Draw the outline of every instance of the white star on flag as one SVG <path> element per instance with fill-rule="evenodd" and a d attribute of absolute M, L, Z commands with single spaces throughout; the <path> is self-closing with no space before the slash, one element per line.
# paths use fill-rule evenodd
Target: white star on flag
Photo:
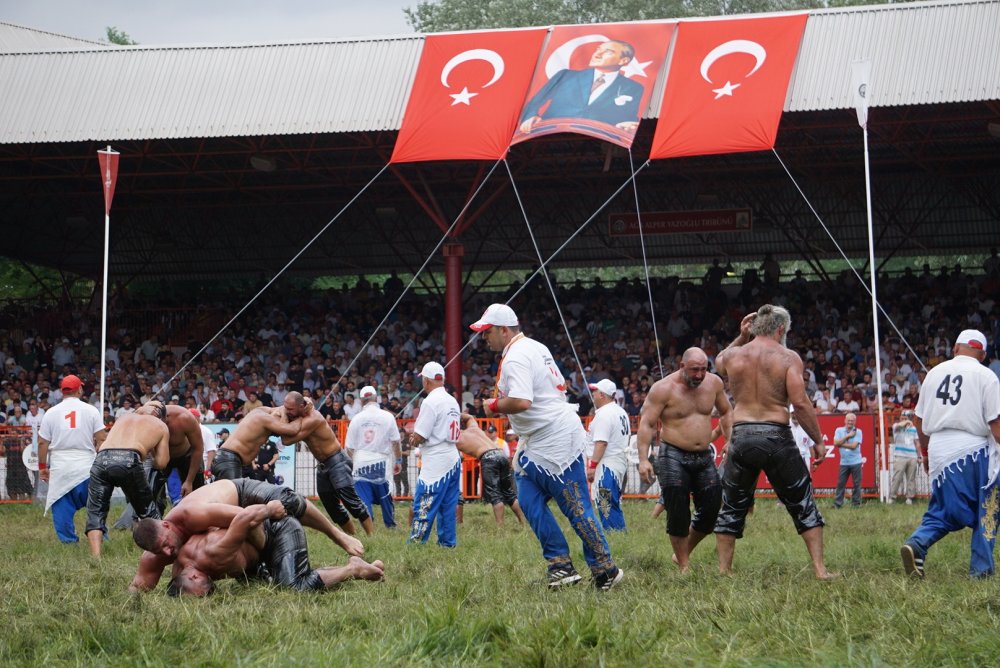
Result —
<path fill-rule="evenodd" d="M 454 100 L 451 106 L 454 106 L 461 103 L 471 107 L 470 102 L 471 98 L 477 96 L 479 93 L 470 93 L 467 87 L 463 87 L 462 91 L 457 94 L 448 94 Z"/>
<path fill-rule="evenodd" d="M 716 93 L 715 100 L 719 99 L 723 96 L 733 96 L 733 91 L 737 88 L 742 84 L 733 84 L 728 80 L 725 85 L 717 89 L 712 89 L 712 92 Z"/>
<path fill-rule="evenodd" d="M 633 59 L 622 70 L 623 75 L 629 78 L 640 76 L 646 77 L 645 68 L 651 65 L 652 61 L 639 62 Z"/>

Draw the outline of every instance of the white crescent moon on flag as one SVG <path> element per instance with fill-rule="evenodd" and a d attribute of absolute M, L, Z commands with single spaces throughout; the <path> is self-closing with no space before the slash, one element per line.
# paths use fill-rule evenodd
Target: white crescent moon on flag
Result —
<path fill-rule="evenodd" d="M 503 75 L 505 68 L 504 60 L 497 52 L 487 49 L 472 49 L 463 52 L 453 57 L 444 67 L 441 72 L 441 82 L 444 87 L 449 88 L 448 78 L 452 70 L 460 64 L 473 60 L 482 60 L 491 64 L 494 71 L 493 77 L 482 88 L 488 87 L 494 83 Z"/>
<path fill-rule="evenodd" d="M 703 60 L 700 67 L 700 74 L 707 83 L 714 83 L 708 75 L 708 71 L 714 63 L 722 57 L 736 53 L 745 53 L 754 57 L 756 61 L 755 66 L 745 75 L 748 77 L 755 73 L 763 64 L 766 58 L 766 50 L 758 43 L 748 40 L 732 40 L 717 46 L 708 53 Z"/>
<path fill-rule="evenodd" d="M 599 34 L 590 34 L 574 38 L 569 40 L 556 49 L 548 58 L 545 65 L 545 73 L 547 78 L 551 78 L 560 71 L 569 68 L 572 55 L 575 50 L 580 46 L 590 43 L 601 43 L 609 41 L 607 37 Z"/>

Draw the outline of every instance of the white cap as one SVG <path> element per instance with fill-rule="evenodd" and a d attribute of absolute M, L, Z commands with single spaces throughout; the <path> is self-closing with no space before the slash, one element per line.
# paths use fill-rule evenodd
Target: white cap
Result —
<path fill-rule="evenodd" d="M 376 389 L 372 386 L 364 386 L 359 393 L 359 397 L 363 400 L 371 398 L 376 398 L 377 394 Z"/>
<path fill-rule="evenodd" d="M 477 332 L 483 331 L 492 326 L 500 326 L 515 327 L 519 325 L 518 319 L 514 311 L 508 305 L 497 303 L 493 303 L 484 312 L 481 318 L 470 326 L 470 329 Z"/>
<path fill-rule="evenodd" d="M 968 329 L 962 331 L 958 336 L 956 340 L 956 344 L 964 345 L 981 350 L 986 350 L 987 342 L 985 335 L 979 331 L 974 329 Z"/>
<path fill-rule="evenodd" d="M 589 389 L 601 392 L 613 398 L 617 390 L 617 387 L 615 383 L 609 379 L 603 379 L 594 384 L 589 384 Z"/>
<path fill-rule="evenodd" d="M 418 375 L 433 380 L 443 380 L 445 373 L 443 366 L 441 364 L 431 361 L 433 362 L 427 362 L 422 368 Z"/>

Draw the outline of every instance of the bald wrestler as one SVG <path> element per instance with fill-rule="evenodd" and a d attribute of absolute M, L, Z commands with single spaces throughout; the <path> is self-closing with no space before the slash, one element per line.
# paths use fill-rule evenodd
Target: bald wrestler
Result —
<path fill-rule="evenodd" d="M 196 490 L 170 511 L 164 520 L 146 519 L 139 522 L 133 532 L 133 538 L 138 546 L 146 550 L 140 560 L 138 571 L 130 586 L 130 591 L 147 591 L 155 587 L 165 567 L 174 562 L 181 548 L 192 535 L 207 532 L 211 527 L 227 528 L 241 507 L 279 501 L 287 514 L 309 527 L 321 532 L 352 556 L 363 556 L 364 549 L 360 541 L 340 530 L 315 506 L 288 488 L 249 479 L 241 478 L 236 480 L 221 480 Z"/>
<path fill-rule="evenodd" d="M 294 421 L 299 427 L 296 433 L 289 436 L 282 436 L 282 442 L 286 445 L 300 441 L 305 443 L 317 461 L 316 475 L 317 493 L 330 516 L 344 531 L 352 535 L 356 532 L 350 515 L 358 519 L 368 536 L 373 533 L 373 524 L 367 508 L 358 496 L 354 486 L 353 463 L 341 446 L 339 440 L 327 421 L 300 392 L 288 392 L 283 404 L 285 419 Z"/>
<path fill-rule="evenodd" d="M 383 580 L 384 568 L 381 560 L 369 564 L 353 555 L 345 566 L 312 569 L 309 562 L 305 533 L 297 519 L 287 516 L 281 502 L 272 501 L 265 505 L 257 504 L 238 511 L 227 529 L 213 528 L 204 533 L 191 536 L 181 549 L 173 566 L 171 581 L 166 591 L 170 595 L 189 594 L 199 596 L 210 595 L 215 589 L 214 580 L 230 577 L 246 577 L 252 573 L 265 577 L 272 583 L 302 591 L 325 590 L 349 579 Z"/>
<path fill-rule="evenodd" d="M 713 429 L 711 420 L 713 409 L 718 412 L 723 430 L 728 442 L 731 410 L 722 379 L 707 372 L 708 360 L 703 350 L 694 346 L 684 352 L 679 370 L 656 382 L 652 387 L 642 408 L 638 437 L 639 475 L 651 483 L 654 477 L 653 468 L 647 457 L 648 450 L 657 433 L 661 442 L 657 466 L 664 504 L 667 514 L 667 530 L 677 563 L 682 573 L 688 572 L 690 554 L 701 540 L 713 531 L 721 504 L 721 485 L 712 451 Z M 689 510 L 692 497 L 694 502 L 694 514 Z"/>
<path fill-rule="evenodd" d="M 152 452 L 154 468 L 160 469 L 167 465 L 169 457 L 168 428 L 165 422 L 166 409 L 160 402 L 150 402 L 135 413 L 123 415 L 109 432 L 107 437 L 101 445 L 91 468 L 88 488 L 86 533 L 91 553 L 94 557 L 100 557 L 103 539 L 107 532 L 106 522 L 114 487 L 121 487 L 128 500 L 143 518 L 156 518 L 160 517 L 145 475 L 143 461 Z"/>
<path fill-rule="evenodd" d="M 457 443 L 458 450 L 480 461 L 482 476 L 482 495 L 484 500 L 492 505 L 497 526 L 504 524 L 504 505 L 509 506 L 522 526 L 525 518 L 517 499 L 510 462 L 506 452 L 478 426 L 476 419 L 468 413 L 461 413 L 462 432 Z"/>
<path fill-rule="evenodd" d="M 256 457 L 261 447 L 271 436 L 292 437 L 296 435 L 301 425 L 301 421 L 287 419 L 284 408 L 258 407 L 249 412 L 238 424 L 235 430 L 218 449 L 211 471 L 216 480 L 233 480 L 244 477 L 244 470 L 249 468 Z"/>

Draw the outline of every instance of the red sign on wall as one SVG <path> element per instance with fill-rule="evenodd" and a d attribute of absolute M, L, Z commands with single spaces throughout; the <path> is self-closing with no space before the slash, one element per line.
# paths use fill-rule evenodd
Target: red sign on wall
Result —
<path fill-rule="evenodd" d="M 643 213 L 641 219 L 643 234 L 664 234 L 751 231 L 752 223 L 752 213 L 750 209 L 728 209 L 722 210 L 673 211 L 665 212 L 651 212 Z M 640 234 L 639 217 L 634 213 L 614 213 L 609 215 L 609 236 L 636 236 Z"/>

